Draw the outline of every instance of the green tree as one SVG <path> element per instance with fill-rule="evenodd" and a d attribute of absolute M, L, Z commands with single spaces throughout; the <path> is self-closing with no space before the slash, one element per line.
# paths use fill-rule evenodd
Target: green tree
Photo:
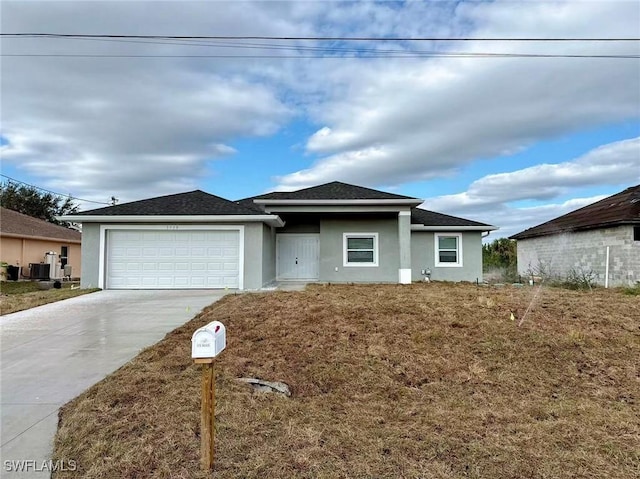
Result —
<path fill-rule="evenodd" d="M 59 196 L 52 193 L 42 191 L 34 187 L 11 181 L 7 181 L 0 184 L 0 205 L 5 208 L 9 209 L 62 226 L 70 226 L 65 222 L 61 222 L 56 219 L 56 216 L 75 213 L 79 208 L 72 198 Z"/>
<path fill-rule="evenodd" d="M 517 244 L 515 240 L 511 240 L 507 238 L 499 238 L 488 244 L 484 244 L 482 248 L 483 256 L 483 266 L 485 271 L 494 268 L 504 268 L 508 274 L 515 274 L 517 267 Z"/>

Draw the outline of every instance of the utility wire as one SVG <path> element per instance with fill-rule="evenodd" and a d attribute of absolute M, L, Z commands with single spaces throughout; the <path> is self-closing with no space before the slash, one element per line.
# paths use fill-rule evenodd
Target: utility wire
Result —
<path fill-rule="evenodd" d="M 118 38 L 183 40 L 187 39 L 204 40 L 270 40 L 293 41 L 400 41 L 408 42 L 413 41 L 486 41 L 491 42 L 495 41 L 504 42 L 508 41 L 527 42 L 631 42 L 640 41 L 639 37 L 625 37 L 617 38 L 595 37 L 578 38 L 558 37 L 549 38 L 517 37 L 513 38 L 505 37 L 386 37 L 315 37 L 261 36 L 234 36 L 226 35 L 204 36 L 145 35 L 107 34 L 71 34 L 49 33 L 0 33 L 0 37 L 48 37 L 71 38 Z"/>
<path fill-rule="evenodd" d="M 60 193 L 45 189 L 38 186 L 27 183 L 8 176 L 3 174 L 0 174 L 4 178 L 9 179 L 9 181 L 30 187 L 42 191 L 55 195 L 79 201 L 98 204 L 105 205 L 111 205 L 111 203 L 102 202 L 90 200 L 79 198 L 73 196 Z"/>
<path fill-rule="evenodd" d="M 6 54 L 2 53 L 1 57 L 48 57 L 103 58 L 224 58 L 247 59 L 362 59 L 372 58 L 374 59 L 383 58 L 495 58 L 578 58 L 601 59 L 640 59 L 640 55 L 591 55 L 569 54 L 509 54 L 491 53 L 429 54 L 418 55 L 409 53 L 403 55 L 362 55 L 340 56 L 296 55 L 157 55 L 135 54 Z"/>
<path fill-rule="evenodd" d="M 136 35 L 83 35 L 61 34 L 0 34 L 4 36 L 27 36 L 31 38 L 49 38 L 75 40 L 169 45 L 267 50 L 283 50 L 318 54 L 296 55 L 267 54 L 255 55 L 225 54 L 199 55 L 181 54 L 112 54 L 48 53 L 5 53 L 0 55 L 6 57 L 67 57 L 90 58 L 186 58 L 290 59 L 330 58 L 334 59 L 371 58 L 587 58 L 632 59 L 640 58 L 640 54 L 578 54 L 475 52 L 463 52 L 387 49 L 383 50 L 371 48 L 349 48 L 334 46 L 327 47 L 262 43 L 220 41 L 220 39 L 271 40 L 289 39 L 294 37 L 169 37 Z M 593 39 L 522 39 L 508 39 L 515 41 L 640 41 L 640 39 L 613 39 L 609 38 Z M 317 37 L 322 40 L 331 40 L 344 39 L 348 37 Z M 309 39 L 312 37 L 295 37 L 296 39 Z M 347 38 L 351 40 L 365 40 L 360 38 Z M 383 41 L 397 40 L 376 38 Z M 492 40 L 506 41 L 506 39 L 485 39 Z M 472 39 L 453 39 L 468 41 Z M 199 44 L 193 41 L 199 39 Z"/>

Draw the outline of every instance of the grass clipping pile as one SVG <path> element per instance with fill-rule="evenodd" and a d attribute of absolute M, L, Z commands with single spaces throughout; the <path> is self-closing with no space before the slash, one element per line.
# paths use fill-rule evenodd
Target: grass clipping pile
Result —
<path fill-rule="evenodd" d="M 227 348 L 216 361 L 217 385 L 215 477 L 234 478 L 431 478 L 476 477 L 490 478 L 597 477 L 636 478 L 640 472 L 640 388 L 638 362 L 640 355 L 640 300 L 612 290 L 578 292 L 543 288 L 521 328 L 509 316 L 523 314 L 534 294 L 533 288 L 482 289 L 469 284 L 431 284 L 404 285 L 316 285 L 303 292 L 231 295 L 216 304 L 64 407 L 54 449 L 56 459 L 76 459 L 80 472 L 59 472 L 55 478 L 208 478 L 199 468 L 200 371 L 190 360 L 190 337 L 195 329 L 215 319 L 227 326 Z M 292 397 L 255 392 L 235 379 L 246 376 L 285 382 L 291 387 Z"/>

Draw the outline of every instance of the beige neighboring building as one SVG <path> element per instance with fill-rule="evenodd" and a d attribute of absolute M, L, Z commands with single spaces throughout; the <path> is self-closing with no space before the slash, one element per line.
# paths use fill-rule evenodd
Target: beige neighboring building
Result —
<path fill-rule="evenodd" d="M 45 221 L 4 208 L 0 208 L 0 261 L 10 265 L 20 267 L 20 278 L 29 277 L 29 263 L 40 263 L 45 261 L 45 252 L 56 252 L 56 261 L 60 262 L 63 267 L 66 263 L 72 267 L 72 277 L 81 277 L 81 233 L 77 231 Z"/>

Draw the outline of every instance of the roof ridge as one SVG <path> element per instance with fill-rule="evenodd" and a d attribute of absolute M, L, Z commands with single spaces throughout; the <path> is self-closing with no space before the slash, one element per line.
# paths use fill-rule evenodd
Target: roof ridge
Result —
<path fill-rule="evenodd" d="M 190 191 L 170 194 L 123 203 L 116 205 L 79 212 L 79 216 L 100 215 L 115 216 L 122 215 L 126 216 L 137 215 L 176 215 L 180 216 L 201 215 L 246 215 L 265 214 L 251 206 L 227 199 L 200 189 Z"/>

